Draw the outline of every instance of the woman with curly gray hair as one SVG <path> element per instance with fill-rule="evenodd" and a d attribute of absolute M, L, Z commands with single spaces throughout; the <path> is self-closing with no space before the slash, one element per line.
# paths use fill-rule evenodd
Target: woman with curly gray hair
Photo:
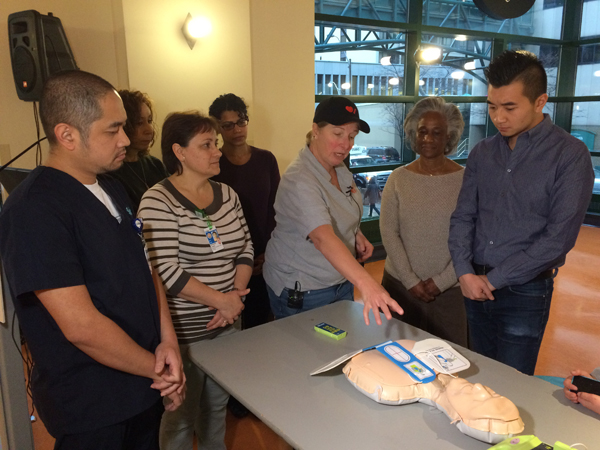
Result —
<path fill-rule="evenodd" d="M 401 320 L 431 333 L 441 338 L 463 346 L 467 346 L 467 323 L 462 294 L 458 284 L 447 243 L 449 231 L 450 216 L 455 208 L 463 177 L 464 168 L 446 156 L 455 151 L 464 128 L 464 121 L 457 106 L 446 102 L 441 97 L 429 97 L 418 102 L 408 114 L 404 123 L 404 130 L 411 147 L 419 156 L 414 162 L 394 170 L 387 182 L 382 196 L 380 226 L 383 242 L 387 255 L 382 285 L 406 312 Z"/>

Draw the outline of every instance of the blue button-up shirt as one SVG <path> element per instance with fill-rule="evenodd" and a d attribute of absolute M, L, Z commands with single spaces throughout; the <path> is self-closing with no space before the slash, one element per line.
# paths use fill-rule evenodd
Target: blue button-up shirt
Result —
<path fill-rule="evenodd" d="M 513 150 L 509 147 L 507 138 L 497 134 L 478 143 L 469 155 L 456 209 L 451 218 L 449 246 L 457 277 L 474 272 L 472 262 L 495 268 L 487 274 L 490 283 L 496 288 L 526 283 L 543 271 L 563 265 L 567 253 L 574 245 L 591 197 L 594 177 L 589 151 L 582 142 L 551 122 L 546 114 L 543 121 L 530 130 L 520 135 Z"/>

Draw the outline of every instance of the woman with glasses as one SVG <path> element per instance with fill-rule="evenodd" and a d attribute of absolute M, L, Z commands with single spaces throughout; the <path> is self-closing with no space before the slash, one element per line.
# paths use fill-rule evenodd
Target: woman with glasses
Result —
<path fill-rule="evenodd" d="M 247 143 L 249 117 L 244 100 L 231 92 L 215 99 L 209 109 L 209 115 L 215 118 L 219 124 L 223 143 L 221 150 L 223 155 L 220 161 L 221 172 L 212 179 L 225 184 L 233 188 L 240 199 L 253 243 L 255 256 L 252 276 L 248 285 L 250 292 L 246 297 L 244 310 L 242 314 L 242 328 L 247 329 L 267 322 L 270 314 L 270 308 L 266 286 L 262 273 L 265 248 L 275 226 L 274 202 L 280 179 L 279 169 L 275 156 L 269 151 L 253 147 Z"/>
<path fill-rule="evenodd" d="M 123 184 L 131 200 L 135 212 L 138 208 L 143 194 L 151 187 L 170 175 L 164 165 L 159 159 L 149 155 L 150 148 L 154 142 L 155 132 L 153 104 L 147 94 L 137 91 L 119 90 L 127 116 L 124 130 L 130 140 L 130 144 L 126 150 L 126 156 L 122 167 L 111 174 Z"/>
<path fill-rule="evenodd" d="M 391 320 L 390 309 L 402 315 L 402 309 L 360 264 L 371 256 L 373 247 L 359 229 L 363 209 L 362 198 L 344 161 L 348 156 L 359 131 L 370 133 L 369 125 L 360 118 L 355 104 L 346 98 L 336 96 L 323 101 L 316 108 L 312 128 L 307 137 L 307 144 L 288 168 L 282 179 L 275 203 L 277 225 L 267 246 L 264 269 L 272 310 L 277 319 L 342 300 L 353 300 L 354 285 L 361 291 L 364 303 L 363 313 L 365 322 L 369 325 L 369 311 L 373 311 L 377 323 L 381 324 L 379 309 Z"/>

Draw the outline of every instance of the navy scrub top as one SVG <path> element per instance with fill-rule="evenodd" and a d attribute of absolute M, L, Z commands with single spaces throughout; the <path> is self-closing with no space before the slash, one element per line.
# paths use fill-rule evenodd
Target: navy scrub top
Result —
<path fill-rule="evenodd" d="M 118 325 L 140 346 L 153 353 L 160 341 L 160 322 L 156 294 L 140 236 L 132 225 L 134 215 L 123 187 L 115 180 L 99 177 L 100 184 L 111 198 L 122 216 L 120 224 L 110 213 L 106 207 L 81 183 L 66 173 L 49 167 L 37 167 L 9 197 L 0 215 L 0 251 L 19 321 L 35 362 L 32 378 L 33 399 L 41 418 L 52 436 L 89 431 L 124 421 L 147 409 L 160 399 L 160 392 L 151 388 L 151 379 L 122 372 L 100 364 L 68 342 L 56 323 L 33 292 L 39 290 L 85 285 L 95 306 Z"/>

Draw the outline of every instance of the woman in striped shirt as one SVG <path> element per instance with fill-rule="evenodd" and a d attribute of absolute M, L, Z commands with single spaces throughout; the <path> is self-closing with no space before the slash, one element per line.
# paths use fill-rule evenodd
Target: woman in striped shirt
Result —
<path fill-rule="evenodd" d="M 172 414 L 168 411 L 163 416 L 160 439 L 161 449 L 191 448 L 194 431 L 198 439 L 198 448 L 224 449 L 225 417 L 228 394 L 189 360 L 187 349 L 191 343 L 236 331 L 232 325 L 243 309 L 243 297 L 249 292 L 246 287 L 251 275 L 253 264 L 253 249 L 248 229 L 237 194 L 228 186 L 208 179 L 219 173 L 220 152 L 217 145 L 217 123 L 212 119 L 192 111 L 170 114 L 163 125 L 161 146 L 163 161 L 172 175 L 156 185 L 143 195 L 138 216 L 144 221 L 144 234 L 149 250 L 150 261 L 158 272 L 167 290 L 170 311 L 181 348 L 187 382 L 187 393 L 183 405 Z"/>

